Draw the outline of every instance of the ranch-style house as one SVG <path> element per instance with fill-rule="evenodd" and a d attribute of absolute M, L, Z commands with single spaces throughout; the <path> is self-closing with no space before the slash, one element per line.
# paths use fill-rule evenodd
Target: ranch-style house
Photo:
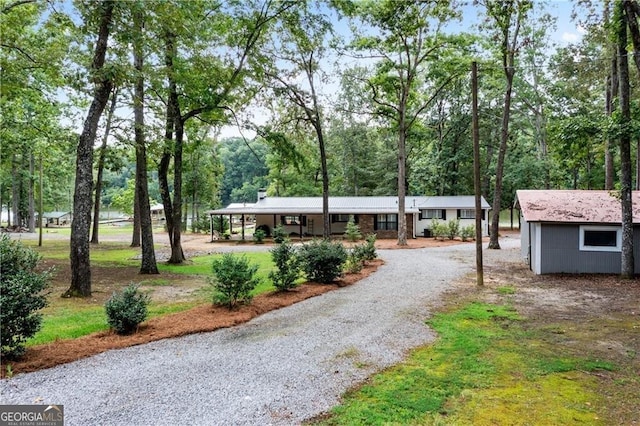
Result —
<path fill-rule="evenodd" d="M 232 225 L 239 220 L 243 238 L 246 219 L 253 218 L 256 228 L 263 228 L 269 236 L 274 227 L 280 224 L 290 235 L 301 236 L 322 236 L 322 197 L 269 197 L 262 189 L 258 194 L 258 201 L 252 204 L 234 203 L 225 208 L 209 211 L 213 224 L 213 216 L 228 216 Z M 352 215 L 363 234 L 375 233 L 378 238 L 397 238 L 399 209 L 397 196 L 353 196 L 351 197 L 329 197 L 329 213 L 331 217 L 331 233 L 337 235 L 345 233 L 347 223 Z M 407 237 L 414 238 L 421 236 L 429 237 L 432 220 L 445 221 L 459 219 L 461 228 L 475 223 L 475 197 L 466 196 L 406 196 L 405 201 L 405 211 L 407 222 Z M 491 206 L 482 197 L 482 225 L 483 235 L 488 235 L 488 212 Z M 212 225 L 212 238 L 215 230 Z"/>

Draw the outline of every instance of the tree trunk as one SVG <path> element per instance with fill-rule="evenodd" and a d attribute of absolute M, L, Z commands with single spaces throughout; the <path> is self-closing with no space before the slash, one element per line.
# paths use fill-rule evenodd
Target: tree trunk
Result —
<path fill-rule="evenodd" d="M 159 188 L 165 214 L 165 221 L 170 243 L 173 241 L 173 232 L 174 226 L 172 201 L 170 192 L 168 175 L 173 149 L 173 137 L 175 125 L 175 113 L 174 108 L 178 103 L 176 82 L 173 76 L 173 60 L 177 53 L 177 49 L 175 41 L 175 35 L 168 32 L 165 35 L 165 61 L 168 83 L 168 95 L 165 130 L 165 144 L 163 153 L 158 168 L 158 172 Z"/>
<path fill-rule="evenodd" d="M 136 176 L 134 182 L 134 193 L 133 214 L 133 218 L 132 241 L 129 247 L 134 248 L 141 247 L 141 239 L 140 208 L 140 194 L 138 190 L 137 183 L 137 171 Z M 137 151 L 136 154 L 137 157 Z"/>
<path fill-rule="evenodd" d="M 511 97 L 513 84 L 513 79 L 515 71 L 513 67 L 509 68 L 505 67 L 505 74 L 507 82 L 504 99 L 504 106 L 501 130 L 501 140 L 496 167 L 494 195 L 492 207 L 492 214 L 490 234 L 490 240 L 488 248 L 493 249 L 500 249 L 499 240 L 499 220 L 501 207 L 502 191 L 502 186 L 504 163 L 508 144 Z"/>
<path fill-rule="evenodd" d="M 621 1 L 616 5 L 621 9 L 617 15 L 622 20 L 618 24 L 618 39 L 619 91 L 619 97 L 621 117 L 620 153 L 621 159 L 621 189 L 622 211 L 622 234 L 621 273 L 622 277 L 630 279 L 634 277 L 633 230 L 632 185 L 631 151 L 630 153 L 631 137 L 630 86 L 629 77 L 629 67 L 627 53 L 627 17 Z"/>
<path fill-rule="evenodd" d="M 173 206 L 173 228 L 171 240 L 171 256 L 168 263 L 173 264 L 180 264 L 184 262 L 185 258 L 182 248 L 181 243 L 182 211 L 182 166 L 184 127 L 184 123 L 181 118 L 179 106 L 175 106 L 176 117 L 175 124 L 174 168 L 174 181 Z"/>
<path fill-rule="evenodd" d="M 21 168 L 18 163 L 17 155 L 14 153 L 12 156 L 12 189 L 11 200 L 13 224 L 14 227 L 18 227 L 22 226 L 22 220 L 20 212 L 20 205 L 21 173 Z"/>
<path fill-rule="evenodd" d="M 144 29 L 142 12 L 137 9 L 134 13 L 134 20 L 135 32 L 133 46 L 133 61 L 137 74 L 134 97 L 134 108 L 136 159 L 136 196 L 138 204 L 138 215 L 139 219 L 142 251 L 140 274 L 158 274 L 153 239 L 153 234 L 148 190 L 147 169 L 147 159 L 144 130 L 144 90 L 143 57 L 142 39 Z"/>
<path fill-rule="evenodd" d="M 29 169 L 28 192 L 28 229 L 30 233 L 35 232 L 35 193 L 34 189 L 35 185 L 35 173 L 34 156 L 32 152 L 29 155 Z"/>
<path fill-rule="evenodd" d="M 111 102 L 105 126 L 105 131 L 99 153 L 99 157 L 97 167 L 97 176 L 95 185 L 93 227 L 92 229 L 91 244 L 99 244 L 99 222 L 101 203 L 101 195 L 106 154 L 108 146 L 107 143 L 111 128 L 112 121 L 115 111 L 118 93 L 118 89 L 114 88 L 111 95 Z"/>
<path fill-rule="evenodd" d="M 482 240 L 482 216 L 481 193 L 480 159 L 479 136 L 478 101 L 478 85 L 477 64 L 474 60 L 472 64 L 472 127 L 474 174 L 475 228 L 476 250 L 476 284 L 479 286 L 484 286 Z"/>
<path fill-rule="evenodd" d="M 406 185 L 406 143 L 405 112 L 405 104 L 401 108 L 399 124 L 398 145 L 398 200 L 398 216 L 397 220 L 398 232 L 398 240 L 397 245 L 402 246 L 407 246 L 407 225 L 405 211 Z"/>
<path fill-rule="evenodd" d="M 93 184 L 93 146 L 100 117 L 107 103 L 112 86 L 111 78 L 100 75 L 105 62 L 106 52 L 115 1 L 108 0 L 101 3 L 96 7 L 101 8 L 101 14 L 99 32 L 94 54 L 92 69 L 96 76 L 93 100 L 87 115 L 77 148 L 76 173 L 70 245 L 71 281 L 70 288 L 64 293 L 63 297 L 89 297 L 91 293 L 91 280 L 89 230 L 91 219 L 91 207 Z"/>
<path fill-rule="evenodd" d="M 311 57 L 306 68 L 307 77 L 310 85 L 313 105 L 313 109 L 312 113 L 307 108 L 307 113 L 315 129 L 318 141 L 321 163 L 322 182 L 323 216 L 323 239 L 329 239 L 331 235 L 331 224 L 329 210 L 329 178 L 325 142 L 322 127 L 322 118 L 320 114 L 320 107 L 316 93 L 313 75 L 314 72 Z"/>
<path fill-rule="evenodd" d="M 615 45 L 610 46 L 612 57 L 609 67 L 609 74 L 606 79 L 605 102 L 605 112 L 608 117 L 611 117 L 615 109 L 615 99 L 618 88 L 617 59 L 616 60 L 617 49 Z M 610 137 L 605 138 L 605 190 L 610 190 L 614 189 L 615 170 L 614 169 L 614 153 L 615 145 Z M 609 1 L 605 2 L 603 17 L 605 27 L 610 26 L 610 16 Z"/>
<path fill-rule="evenodd" d="M 39 230 L 38 241 L 38 246 L 42 248 L 43 238 L 43 212 L 44 214 L 43 207 L 43 165 L 42 154 L 40 154 L 39 161 L 39 180 L 38 203 L 38 209 L 39 215 L 38 226 Z M 0 211 L 2 204 L 0 201 Z"/>
<path fill-rule="evenodd" d="M 629 30 L 634 48 L 634 61 L 640 78 L 640 29 L 638 24 L 640 17 L 640 4 L 635 0 L 625 0 L 624 4 Z"/>

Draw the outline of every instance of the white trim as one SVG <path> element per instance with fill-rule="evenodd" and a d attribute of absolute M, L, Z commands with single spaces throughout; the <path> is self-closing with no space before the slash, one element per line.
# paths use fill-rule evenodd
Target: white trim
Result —
<path fill-rule="evenodd" d="M 535 240 L 535 259 L 534 272 L 537 274 L 541 274 L 542 269 L 541 264 L 542 264 L 541 257 L 542 257 L 541 252 L 542 252 L 541 248 L 542 242 L 541 243 L 542 237 L 542 226 L 539 222 L 534 224 Z"/>
<path fill-rule="evenodd" d="M 599 226 L 581 225 L 579 228 L 579 251 L 591 251 L 614 252 L 620 252 L 622 244 L 622 237 L 621 226 Z M 585 246 L 584 241 L 584 231 L 616 231 L 616 246 Z"/>

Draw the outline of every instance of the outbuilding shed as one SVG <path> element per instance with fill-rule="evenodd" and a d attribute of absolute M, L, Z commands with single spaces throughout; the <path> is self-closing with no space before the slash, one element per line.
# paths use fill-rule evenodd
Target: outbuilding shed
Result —
<path fill-rule="evenodd" d="M 518 190 L 516 196 L 516 206 L 520 209 L 521 229 L 521 254 L 535 274 L 561 273 L 600 273 L 617 274 L 621 272 L 621 248 L 622 244 L 621 203 L 615 192 L 598 190 Z M 633 191 L 634 248 L 635 270 L 637 274 L 640 270 L 640 228 L 636 226 L 640 221 L 640 191 Z"/>

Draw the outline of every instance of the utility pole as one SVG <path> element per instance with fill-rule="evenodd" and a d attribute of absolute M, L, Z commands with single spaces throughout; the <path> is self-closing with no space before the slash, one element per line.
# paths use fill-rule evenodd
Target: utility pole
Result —
<path fill-rule="evenodd" d="M 472 63 L 472 127 L 474 162 L 474 181 L 475 203 L 475 220 L 476 242 L 476 266 L 477 286 L 484 286 L 483 277 L 483 264 L 482 241 L 482 216 L 481 193 L 480 159 L 479 138 L 478 103 L 478 85 L 477 64 L 474 60 Z"/>

